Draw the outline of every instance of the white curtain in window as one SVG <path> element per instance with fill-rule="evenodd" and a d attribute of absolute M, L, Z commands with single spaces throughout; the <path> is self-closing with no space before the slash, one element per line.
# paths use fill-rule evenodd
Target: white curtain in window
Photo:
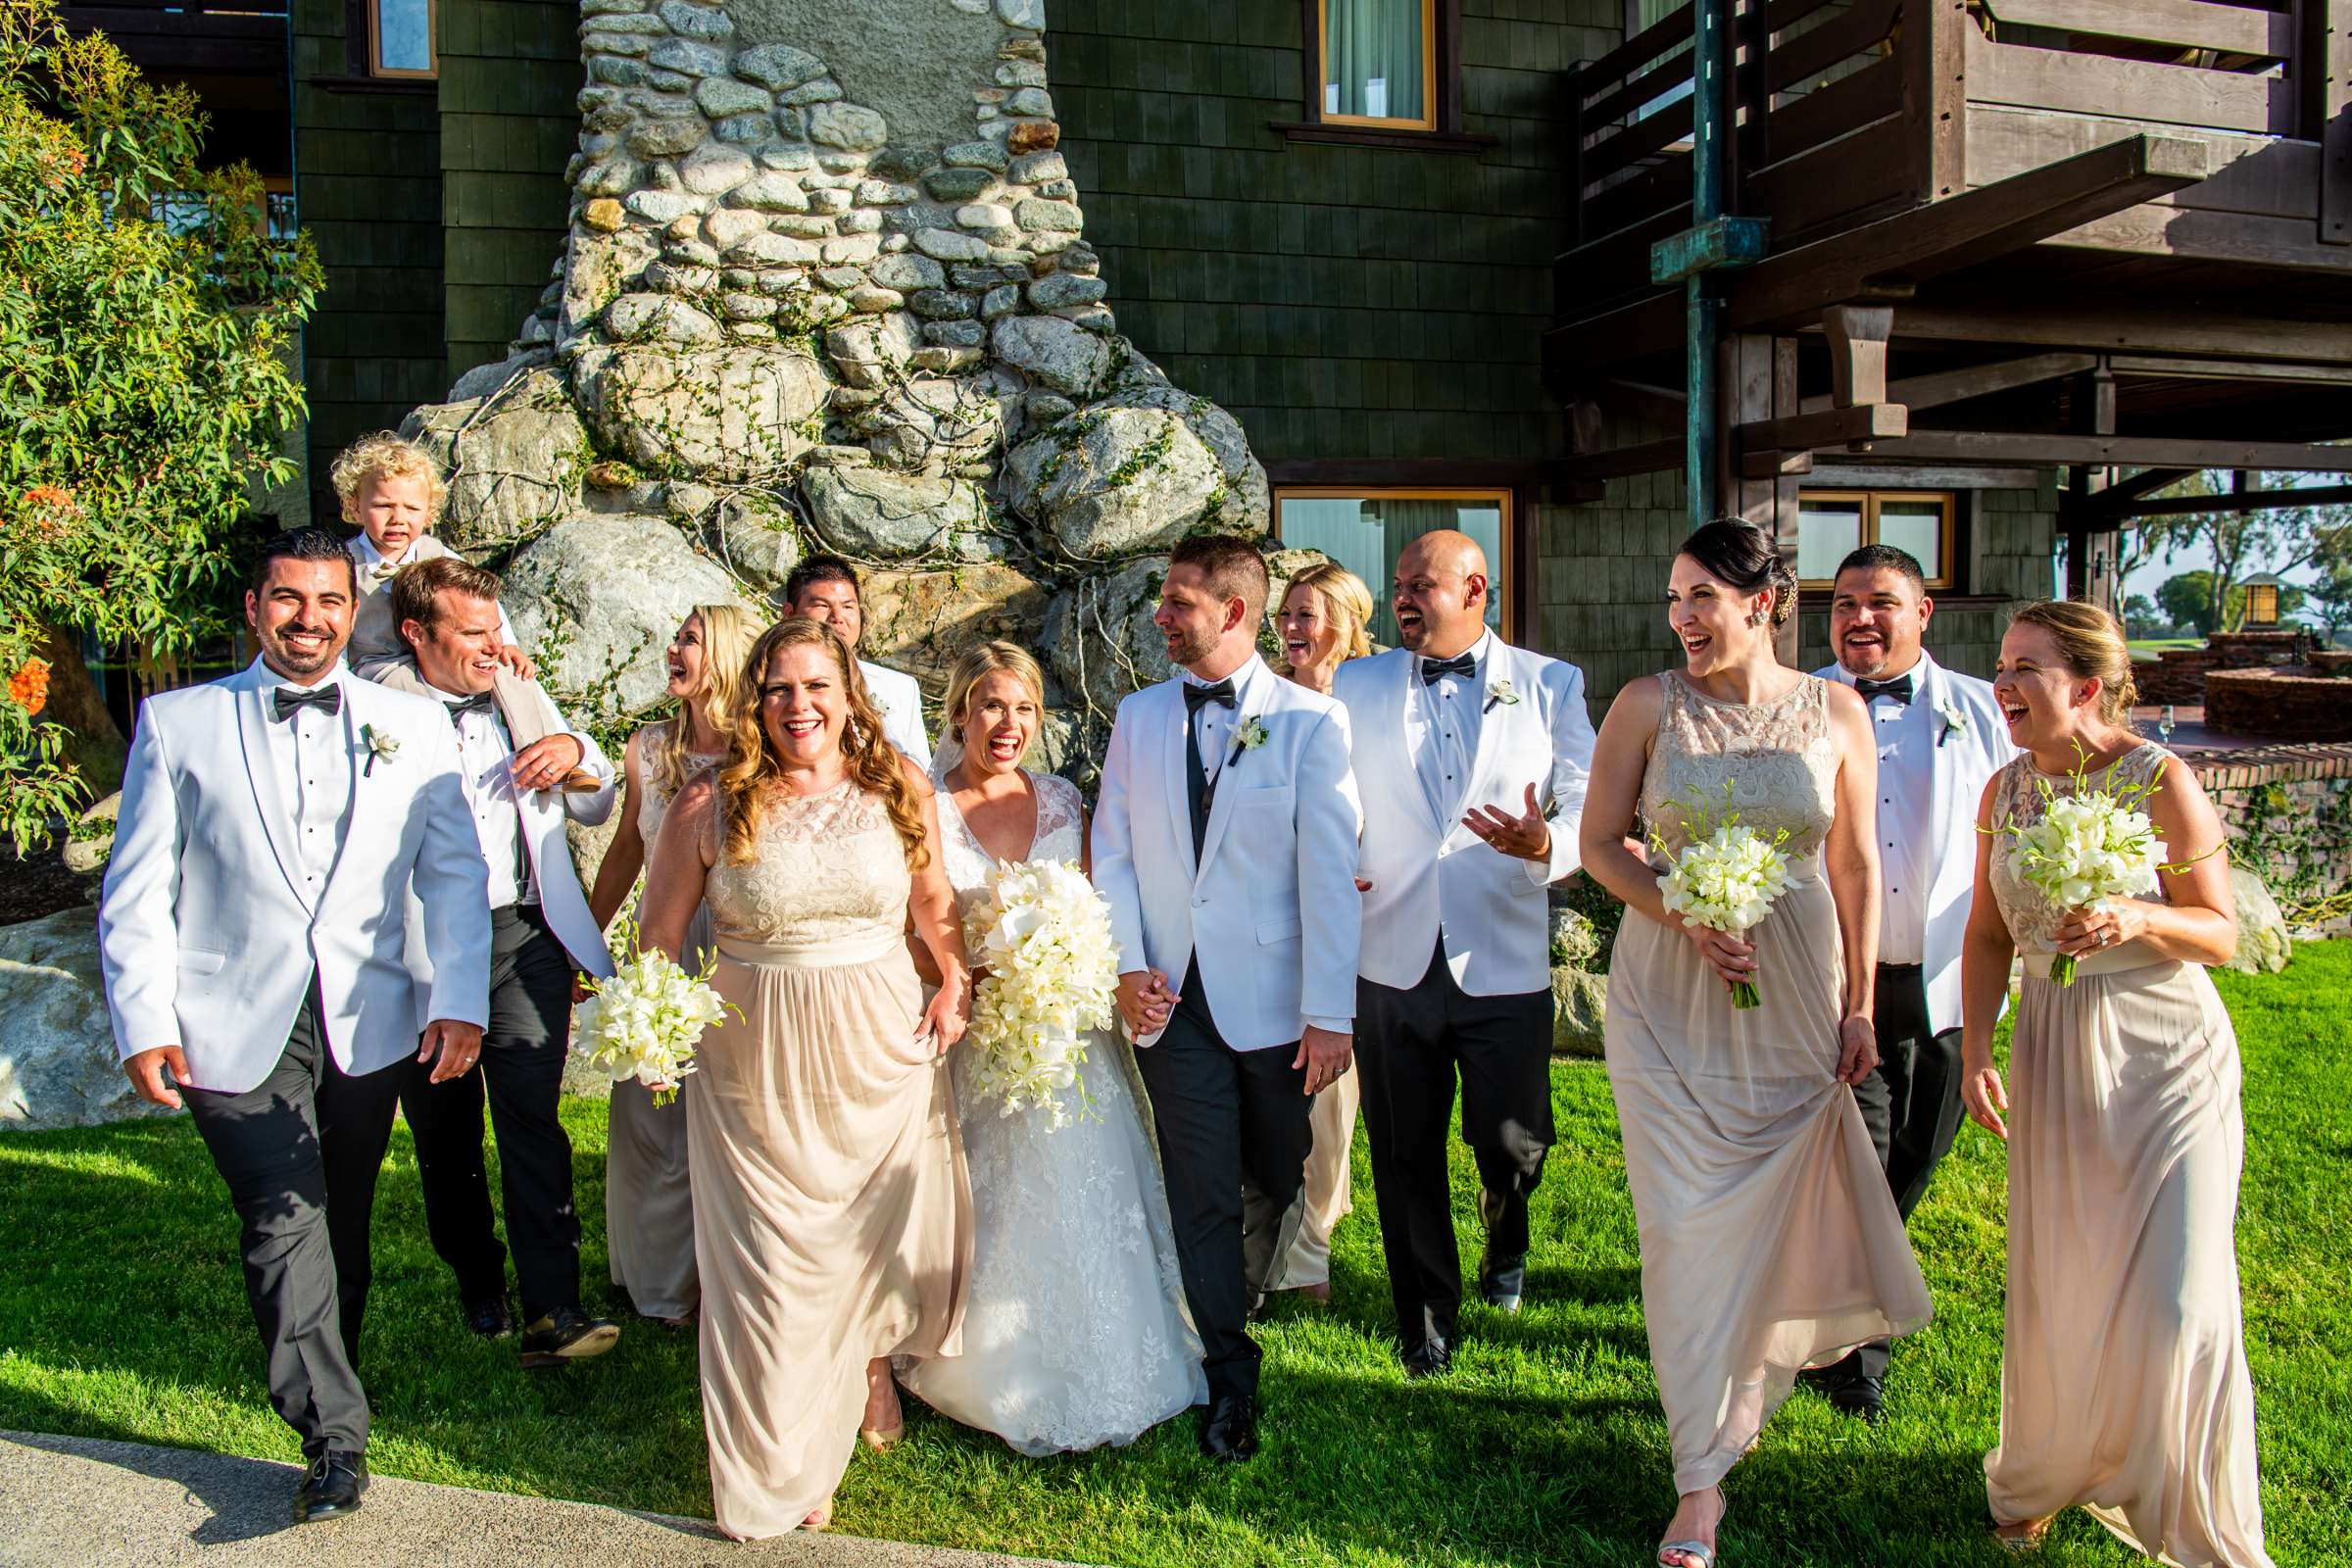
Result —
<path fill-rule="evenodd" d="M 1499 630 L 1505 589 L 1500 579 L 1503 557 L 1500 505 L 1489 499 L 1377 497 L 1285 497 L 1280 508 L 1280 535 L 1285 546 L 1317 549 L 1361 577 L 1371 590 L 1376 609 L 1370 634 L 1375 642 L 1393 646 L 1397 635 L 1389 599 L 1396 560 L 1411 540 L 1436 529 L 1450 528 L 1465 533 L 1487 553 L 1492 578 L 1487 622 Z"/>
<path fill-rule="evenodd" d="M 1405 120 L 1425 120 L 1423 0 L 1325 0 L 1324 74 L 1325 114 Z"/>

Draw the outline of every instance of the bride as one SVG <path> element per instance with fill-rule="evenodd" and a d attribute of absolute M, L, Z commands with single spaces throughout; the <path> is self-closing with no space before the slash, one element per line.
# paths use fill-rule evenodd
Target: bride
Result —
<path fill-rule="evenodd" d="M 1056 1131 L 1038 1109 L 1001 1116 L 999 1103 L 975 1096 L 969 1044 L 951 1060 L 976 1214 L 975 1254 L 960 1354 L 897 1362 L 901 1381 L 934 1408 L 963 1424 L 996 1433 L 1016 1450 L 1032 1456 L 1126 1443 L 1206 1397 L 1199 1341 L 1181 1312 L 1182 1293 L 1164 1189 L 1140 1109 L 1129 1047 L 1113 1033 L 1092 1036 L 1079 1077 L 1092 1112 Z M 1045 858 L 1085 865 L 1087 837 L 1084 808 L 1073 784 L 1020 766 L 1038 733 L 1043 711 L 1042 671 L 1027 651 L 994 641 L 967 653 L 952 673 L 936 762 L 943 859 L 960 908 L 967 910 L 999 864 Z"/>

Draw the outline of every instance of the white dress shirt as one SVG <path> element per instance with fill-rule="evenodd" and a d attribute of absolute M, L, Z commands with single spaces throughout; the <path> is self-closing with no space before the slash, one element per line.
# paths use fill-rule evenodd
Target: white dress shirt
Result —
<path fill-rule="evenodd" d="M 1422 679 L 1423 657 L 1414 656 L 1411 700 L 1418 704 L 1429 727 L 1427 743 L 1416 757 L 1416 767 L 1429 803 L 1441 822 L 1450 822 L 1462 814 L 1464 796 L 1475 761 L 1485 704 L 1486 680 L 1491 663 L 1494 635 L 1490 629 L 1466 652 L 1477 662 L 1469 676 L 1447 673 L 1425 685 Z"/>
<path fill-rule="evenodd" d="M 345 742 L 346 730 L 342 718 L 316 707 L 299 708 L 282 720 L 274 716 L 275 692 L 281 689 L 300 695 L 341 685 L 348 675 L 340 661 L 328 674 L 310 689 L 279 680 L 266 690 L 263 697 L 272 769 L 287 785 L 295 821 L 295 853 L 310 896 L 315 900 L 333 866 L 350 820 L 352 806 L 352 763 Z"/>
<path fill-rule="evenodd" d="M 1934 801 L 1937 720 L 1932 704 L 1917 691 L 1920 672 L 1916 663 L 1911 672 L 1916 692 L 1908 705 L 1882 694 L 1867 703 L 1877 749 L 1879 797 L 1876 821 L 1883 886 L 1879 961 L 1889 964 L 1914 965 L 1923 963 L 1930 884 L 1940 848 L 1930 831 L 1929 816 Z M 1872 678 L 1897 680 L 1899 674 Z"/>
<path fill-rule="evenodd" d="M 488 875 L 489 906 L 494 909 L 539 902 L 527 874 L 512 762 L 514 750 L 507 727 L 494 703 L 482 710 L 454 716 L 459 742 L 463 781 Z M 425 682 L 426 689 L 436 701 L 448 706 L 465 700 Z"/>

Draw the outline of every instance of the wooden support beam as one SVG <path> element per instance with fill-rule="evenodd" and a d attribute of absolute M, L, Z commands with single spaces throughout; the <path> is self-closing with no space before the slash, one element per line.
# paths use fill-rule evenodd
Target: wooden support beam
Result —
<path fill-rule="evenodd" d="M 2092 368 L 2097 361 L 2093 355 L 2050 353 L 1895 380 L 1886 384 L 1883 401 L 1901 404 L 1914 411 L 1945 405 L 2053 379 Z M 1835 407 L 1831 395 L 1817 394 L 1803 400 L 1802 413 L 1816 413 Z M 2345 369 L 2345 378 L 2352 381 L 2352 368 Z"/>
<path fill-rule="evenodd" d="M 2219 361 L 2144 355 L 2110 355 L 2109 368 L 2118 375 L 2158 376 L 2180 378 L 2266 380 L 2322 385 L 2352 385 L 2352 367 L 2296 364 L 2268 361 Z"/>
<path fill-rule="evenodd" d="M 1593 381 L 1585 394 L 1603 408 L 1624 414 L 1649 424 L 1679 429 L 1687 418 L 1687 398 L 1681 390 L 1615 378 L 1603 378 Z"/>
<path fill-rule="evenodd" d="M 1874 455 L 1883 460 L 1895 458 L 2020 466 L 2074 465 L 2182 468 L 2242 467 L 2287 471 L 2352 471 L 2352 447 L 2210 439 L 1934 430 L 1881 442 Z"/>
<path fill-rule="evenodd" d="M 1740 424 L 1735 433 L 1741 452 L 1798 453 L 1862 444 L 1903 437 L 1908 433 L 1908 410 L 1900 405 L 1879 403 Z"/>
<path fill-rule="evenodd" d="M 1802 325 L 1827 305 L 1869 297 L 1874 286 L 1884 291 L 2010 254 L 2079 225 L 2195 183 L 2210 172 L 2206 144 L 2191 138 L 2142 133 L 1776 255 L 1739 274 L 1728 290 L 1725 324 L 1734 329 Z"/>
<path fill-rule="evenodd" d="M 2041 300 L 1974 304 L 1914 303 L 1903 308 L 1901 337 L 1906 341 L 1955 341 L 2032 345 L 2123 353 L 2211 356 L 2224 361 L 2242 362 L 2250 355 L 2272 355 L 2283 360 L 2352 365 L 2352 322 L 2314 320 L 2198 308 L 2192 311 L 2167 305 L 2133 305 L 2093 298 L 2062 297 Z"/>
<path fill-rule="evenodd" d="M 1830 347 L 1834 407 L 1840 410 L 1886 403 L 1886 352 L 1894 315 L 1892 306 L 1840 304 L 1823 311 L 1823 329 Z"/>
<path fill-rule="evenodd" d="M 2124 503 L 2111 512 L 2099 507 L 2095 498 L 2091 506 L 2095 514 L 2120 519 L 2214 513 L 2241 513 L 2352 503 L 2352 484 L 2289 489 L 2243 490 L 2221 496 L 2175 497 Z"/>

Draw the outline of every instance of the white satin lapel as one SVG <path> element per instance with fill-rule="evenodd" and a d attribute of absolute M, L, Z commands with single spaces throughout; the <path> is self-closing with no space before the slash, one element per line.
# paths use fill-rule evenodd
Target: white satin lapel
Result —
<path fill-rule="evenodd" d="M 1185 706 L 1179 683 L 1171 680 L 1164 688 L 1163 710 L 1172 707 L 1177 723 L 1168 725 L 1165 712 L 1154 716 L 1151 724 L 1161 747 L 1164 801 L 1182 857 L 1191 858 L 1192 841 L 1186 758 L 1190 714 Z M 1197 879 L 1198 864 L 1191 866 Z"/>
<path fill-rule="evenodd" d="M 1923 651 L 1914 701 L 1928 705 L 1930 737 L 1931 809 L 1928 843 L 1937 849 L 1939 864 L 1951 825 L 1953 770 L 1937 765 L 1936 749 L 1952 743 L 1944 734 L 1944 723 L 1937 707 L 1944 698 L 1940 669 Z M 1973 868 L 1974 856 L 1968 859 Z"/>
<path fill-rule="evenodd" d="M 342 699 L 339 710 L 347 761 L 348 789 L 343 819 L 345 825 L 334 858 L 322 882 L 319 899 L 322 905 L 332 893 L 337 875 L 350 858 L 351 845 L 359 835 L 360 824 L 370 818 L 363 816 L 360 802 L 364 780 L 371 782 L 364 754 L 372 755 L 372 749 L 360 738 L 365 722 L 358 714 L 352 681 L 342 682 Z"/>
<path fill-rule="evenodd" d="M 269 706 L 274 683 L 266 681 L 237 693 L 238 732 L 246 768 L 262 823 L 277 864 L 291 891 L 306 908 L 316 909 L 316 903 L 306 890 L 295 860 L 292 831 L 283 785 L 268 737 Z"/>
<path fill-rule="evenodd" d="M 1517 704 L 1492 703 L 1488 691 L 1498 681 L 1511 681 L 1515 693 L 1518 689 L 1510 649 L 1497 638 L 1492 642 L 1484 681 L 1469 694 L 1480 710 L 1480 732 L 1453 826 L 1458 826 L 1459 817 L 1484 805 L 1497 805 L 1517 816 L 1524 802 L 1524 780 L 1505 799 L 1490 778 L 1502 746 L 1501 733 L 1518 708 L 1526 706 L 1527 698 L 1522 694 Z"/>

